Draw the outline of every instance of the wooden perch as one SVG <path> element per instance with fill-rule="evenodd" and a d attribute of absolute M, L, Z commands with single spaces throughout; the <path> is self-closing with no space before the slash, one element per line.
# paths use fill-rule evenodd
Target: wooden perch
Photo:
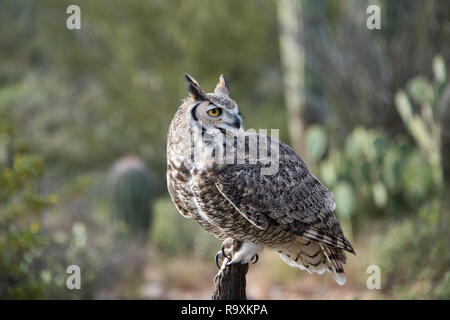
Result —
<path fill-rule="evenodd" d="M 248 264 L 234 264 L 229 266 L 224 269 L 222 277 L 217 281 L 214 293 L 212 297 L 213 300 L 247 300 L 246 293 L 246 276 L 249 267 Z"/>

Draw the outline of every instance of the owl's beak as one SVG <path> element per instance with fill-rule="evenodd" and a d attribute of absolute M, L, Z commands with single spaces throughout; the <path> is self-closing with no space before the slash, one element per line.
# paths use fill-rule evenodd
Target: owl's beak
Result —
<path fill-rule="evenodd" d="M 234 119 L 233 126 L 237 129 L 239 129 L 241 126 L 241 121 L 239 117 L 237 116 L 235 116 Z"/>

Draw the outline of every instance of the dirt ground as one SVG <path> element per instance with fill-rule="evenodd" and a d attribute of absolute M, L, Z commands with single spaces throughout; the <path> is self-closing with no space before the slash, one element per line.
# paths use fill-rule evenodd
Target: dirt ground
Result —
<path fill-rule="evenodd" d="M 258 262 L 250 267 L 247 276 L 247 294 L 249 299 L 298 299 L 302 300 L 313 299 L 336 299 L 340 300 L 355 299 L 380 299 L 386 297 L 382 290 L 368 290 L 366 283 L 367 279 L 370 275 L 365 272 L 370 264 L 375 264 L 368 248 L 369 244 L 365 242 L 364 247 L 356 247 L 357 256 L 349 255 L 349 260 L 345 268 L 347 279 L 346 284 L 342 286 L 338 285 L 328 272 L 322 275 L 310 274 L 299 269 L 288 266 L 280 258 L 277 253 L 267 250 L 262 253 Z M 142 271 L 142 281 L 137 293 L 139 299 L 210 299 L 214 289 L 213 278 L 217 271 L 213 257 L 209 261 L 196 257 L 166 257 L 157 253 L 153 253 Z"/>

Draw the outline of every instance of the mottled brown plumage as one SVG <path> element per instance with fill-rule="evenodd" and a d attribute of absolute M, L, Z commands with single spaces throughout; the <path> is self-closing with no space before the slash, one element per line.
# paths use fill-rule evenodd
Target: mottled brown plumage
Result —
<path fill-rule="evenodd" d="M 168 165 L 167 170 L 168 189 L 172 199 L 179 212 L 187 218 L 193 218 L 206 230 L 221 240 L 231 238 L 243 243 L 230 259 L 234 263 L 247 263 L 265 246 L 277 250 L 286 263 L 308 271 L 320 273 L 330 271 L 338 283 L 344 284 L 345 277 L 342 265 L 347 261 L 344 250 L 354 253 L 352 246 L 345 237 L 334 214 L 335 204 L 332 199 L 333 195 L 321 182 L 310 173 L 302 160 L 290 147 L 274 138 L 252 132 L 244 131 L 237 104 L 230 98 L 226 80 L 222 75 L 213 93 L 205 93 L 193 78 L 186 75 L 190 98 L 184 101 L 176 113 L 169 128 L 167 150 Z M 266 146 L 269 155 L 277 159 L 277 171 L 272 174 L 262 174 L 262 170 L 272 165 L 257 157 L 251 151 L 253 146 Z M 231 156 L 232 161 L 220 161 L 222 153 Z"/>

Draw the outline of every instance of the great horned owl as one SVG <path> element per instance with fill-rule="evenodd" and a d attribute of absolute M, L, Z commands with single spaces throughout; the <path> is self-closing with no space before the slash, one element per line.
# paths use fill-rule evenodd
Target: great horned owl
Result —
<path fill-rule="evenodd" d="M 321 182 L 310 173 L 301 158 L 286 144 L 274 138 L 243 130 L 242 119 L 236 102 L 230 98 L 228 85 L 222 74 L 213 93 L 205 93 L 196 80 L 185 74 L 190 97 L 183 101 L 170 124 L 167 145 L 167 182 L 170 195 L 179 212 L 185 217 L 194 219 L 206 230 L 224 242 L 218 254 L 224 261 L 221 268 L 234 263 L 247 263 L 258 257 L 258 253 L 266 246 L 277 251 L 286 263 L 304 270 L 321 274 L 328 270 L 341 286 L 346 280 L 343 268 L 347 258 L 344 251 L 354 253 L 352 246 L 344 236 L 338 221 L 334 214 L 335 204 L 332 199 L 333 195 Z M 259 145 L 262 140 L 268 141 L 269 151 L 277 155 L 277 171 L 272 174 L 261 174 L 267 163 L 251 160 L 248 155 L 254 141 Z M 237 157 L 231 157 L 231 161 L 217 161 L 217 154 L 222 153 L 227 155 L 237 151 L 236 137 L 243 138 L 244 161 L 236 161 Z M 231 136 L 232 143 L 225 142 Z"/>

